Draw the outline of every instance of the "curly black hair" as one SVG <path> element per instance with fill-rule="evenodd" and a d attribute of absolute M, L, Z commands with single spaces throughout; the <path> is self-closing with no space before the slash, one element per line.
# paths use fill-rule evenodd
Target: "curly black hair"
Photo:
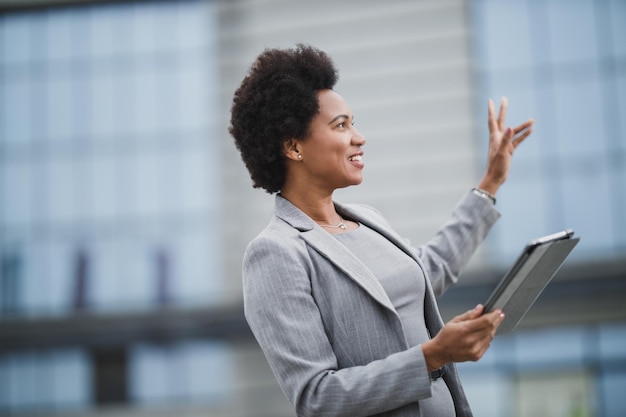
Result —
<path fill-rule="evenodd" d="M 241 155 L 242 159 L 250 174 L 254 188 L 263 188 L 270 194 L 280 191 L 286 179 L 286 167 L 283 143 L 290 139 L 302 140 L 307 136 L 311 121 L 319 112 L 317 93 L 321 90 L 333 88 L 338 79 L 338 73 L 330 57 L 324 52 L 312 46 L 298 44 L 293 49 L 266 49 L 258 56 L 235 93 L 231 110 L 231 123 L 229 130 Z"/>

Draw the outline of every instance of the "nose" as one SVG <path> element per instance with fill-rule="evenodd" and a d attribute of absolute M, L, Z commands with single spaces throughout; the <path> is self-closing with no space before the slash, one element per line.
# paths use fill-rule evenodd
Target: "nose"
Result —
<path fill-rule="evenodd" d="M 365 137 L 355 128 L 353 127 L 352 143 L 357 146 L 361 146 L 365 145 L 366 141 Z"/>

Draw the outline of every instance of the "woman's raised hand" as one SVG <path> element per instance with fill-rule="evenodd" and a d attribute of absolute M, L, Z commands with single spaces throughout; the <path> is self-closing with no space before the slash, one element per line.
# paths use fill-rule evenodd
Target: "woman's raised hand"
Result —
<path fill-rule="evenodd" d="M 505 123 L 508 101 L 506 97 L 502 97 L 501 103 L 498 115 L 496 116 L 494 103 L 490 98 L 488 105 L 489 146 L 486 172 L 477 187 L 494 195 L 507 178 L 510 167 L 512 157 L 517 146 L 527 138 L 532 132 L 532 127 L 535 120 L 531 119 L 515 127 L 507 127 Z"/>

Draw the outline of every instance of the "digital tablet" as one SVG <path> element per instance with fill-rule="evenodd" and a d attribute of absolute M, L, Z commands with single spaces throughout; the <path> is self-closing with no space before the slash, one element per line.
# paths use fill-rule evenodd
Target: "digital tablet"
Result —
<path fill-rule="evenodd" d="M 573 237 L 575 231 L 568 229 L 563 231 L 536 239 L 527 244 L 513 265 L 496 287 L 484 305 L 484 312 L 490 312 L 500 308 L 505 314 L 505 318 L 499 327 L 496 334 L 504 334 L 512 332 L 561 266 L 567 257 L 578 243 L 581 238 Z"/>

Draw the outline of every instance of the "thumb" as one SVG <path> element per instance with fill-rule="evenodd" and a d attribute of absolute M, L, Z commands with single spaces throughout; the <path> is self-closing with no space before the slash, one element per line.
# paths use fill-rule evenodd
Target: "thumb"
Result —
<path fill-rule="evenodd" d="M 453 322 L 460 322 L 473 319 L 480 317 L 482 313 L 484 308 L 482 304 L 478 304 L 475 308 L 455 317 L 452 321 Z"/>

